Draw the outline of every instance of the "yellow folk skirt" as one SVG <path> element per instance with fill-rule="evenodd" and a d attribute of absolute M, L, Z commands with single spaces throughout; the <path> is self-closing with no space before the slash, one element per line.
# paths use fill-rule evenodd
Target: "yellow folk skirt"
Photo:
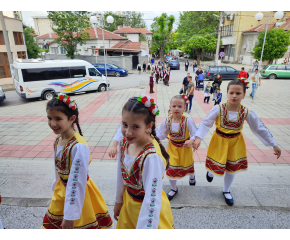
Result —
<path fill-rule="evenodd" d="M 206 168 L 213 173 L 220 176 L 223 176 L 225 171 L 231 173 L 235 173 L 243 170 L 247 170 L 247 152 L 245 143 L 242 132 L 237 137 L 231 138 L 225 138 L 218 135 L 215 130 L 212 136 L 208 149 L 206 161 Z"/>
<path fill-rule="evenodd" d="M 125 188 L 123 196 L 123 203 L 119 216 L 116 228 L 119 229 L 136 229 L 137 224 L 140 211 L 141 210 L 142 202 L 138 202 L 133 200 L 129 195 L 126 188 Z M 158 229 L 173 229 L 174 225 L 173 218 L 169 201 L 164 191 L 162 189 L 162 198 L 160 214 L 159 221 Z"/>
<path fill-rule="evenodd" d="M 96 229 L 107 228 L 111 228 L 113 224 L 110 216 L 108 212 L 107 206 L 105 202 L 95 183 L 89 178 L 87 182 L 85 195 L 84 202 L 80 219 L 74 221 L 74 228 Z M 63 219 L 64 211 L 64 204 L 65 200 L 66 188 L 62 183 L 60 179 L 56 185 L 52 199 L 48 210 L 44 218 L 42 227 L 46 229 L 54 229 L 61 228 L 60 226 Z"/>
<path fill-rule="evenodd" d="M 194 169 L 194 163 L 193 152 L 192 147 L 188 148 L 182 147 L 178 147 L 173 144 L 172 143 L 170 139 L 168 145 L 168 149 L 167 151 L 170 156 L 169 164 L 169 168 L 167 169 L 166 174 L 168 178 L 177 179 L 183 178 L 185 176 L 189 174 L 194 174 L 195 170 Z"/>

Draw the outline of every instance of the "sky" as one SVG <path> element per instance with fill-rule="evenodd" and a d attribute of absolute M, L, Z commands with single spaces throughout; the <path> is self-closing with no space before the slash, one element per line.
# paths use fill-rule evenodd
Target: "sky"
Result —
<path fill-rule="evenodd" d="M 22 11 L 23 23 L 34 28 L 34 23 L 32 17 L 39 16 L 47 16 L 47 11 Z M 150 27 L 153 22 L 154 17 L 159 16 L 164 12 L 162 11 L 137 11 L 143 13 L 143 19 L 145 19 L 146 27 L 149 31 L 150 29 Z M 167 11 L 165 12 L 169 15 L 173 15 L 175 16 L 175 20 L 174 29 L 175 31 L 177 29 L 179 16 L 179 11 Z"/>

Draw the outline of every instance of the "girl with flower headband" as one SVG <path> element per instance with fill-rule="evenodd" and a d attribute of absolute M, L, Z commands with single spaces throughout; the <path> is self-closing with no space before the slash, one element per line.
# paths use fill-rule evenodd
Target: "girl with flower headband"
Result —
<path fill-rule="evenodd" d="M 189 185 L 196 185 L 193 157 L 192 145 L 194 141 L 194 136 L 197 130 L 196 126 L 192 119 L 187 117 L 183 114 L 189 101 L 187 95 L 183 94 L 184 95 L 177 95 L 172 98 L 170 104 L 170 108 L 172 115 L 168 116 L 162 123 L 157 133 L 158 138 L 161 140 L 168 138 L 169 140 L 168 147 L 167 151 L 170 156 L 169 167 L 166 172 L 167 177 L 170 179 L 171 190 L 167 194 L 168 199 L 171 201 L 178 192 L 177 184 L 177 180 L 189 175 Z"/>
<path fill-rule="evenodd" d="M 158 106 L 154 103 L 154 99 L 149 96 L 143 94 L 138 98 L 136 97 L 129 99 L 122 109 L 122 127 L 121 129 L 123 136 L 119 146 L 120 150 L 118 154 L 117 182 L 116 201 L 114 208 L 114 217 L 117 221 L 116 229 L 170 229 L 174 228 L 173 218 L 170 205 L 165 193 L 162 189 L 162 181 L 165 171 L 168 166 L 169 156 L 156 135 L 155 129 L 156 127 L 156 117 L 159 113 Z"/>
<path fill-rule="evenodd" d="M 274 153 L 279 158 L 281 154 L 281 151 L 272 135 L 259 118 L 256 113 L 241 104 L 242 99 L 244 99 L 248 83 L 246 79 L 241 80 L 237 79 L 230 82 L 227 88 L 227 94 L 228 102 L 214 106 L 208 115 L 200 124 L 197 132 L 195 138 L 194 148 L 197 149 L 200 145 L 201 141 L 206 135 L 215 122 L 216 126 L 216 129 L 212 135 L 211 141 L 209 145 L 206 160 L 206 164 L 207 172 L 206 177 L 208 182 L 212 182 L 214 174 L 218 176 L 224 176 L 224 182 L 223 193 L 226 203 L 231 207 L 234 203 L 233 198 L 230 193 L 230 188 L 234 179 L 235 173 L 240 171 L 247 170 L 247 151 L 242 131 L 245 119 L 253 133 L 261 140 L 264 145 L 273 147 Z"/>
<path fill-rule="evenodd" d="M 54 143 L 55 178 L 51 188 L 54 192 L 49 208 L 44 217 L 42 227 L 46 229 L 70 229 L 74 228 L 79 229 L 83 228 L 88 229 L 95 229 L 108 228 L 112 227 L 113 223 L 110 216 L 105 202 L 96 185 L 88 175 L 88 167 L 91 162 L 90 150 L 87 143 L 82 135 L 79 123 L 79 114 L 77 104 L 67 95 L 60 94 L 58 97 L 53 99 L 47 103 L 46 109 L 49 126 L 57 136 Z M 76 123 L 79 133 L 77 133 L 74 128 Z"/>

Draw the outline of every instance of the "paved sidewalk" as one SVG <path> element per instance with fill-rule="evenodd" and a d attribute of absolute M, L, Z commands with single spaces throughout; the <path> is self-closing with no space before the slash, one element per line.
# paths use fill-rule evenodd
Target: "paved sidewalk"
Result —
<path fill-rule="evenodd" d="M 235 200 L 234 208 L 238 211 L 244 210 L 246 215 L 252 211 L 260 217 L 268 211 L 273 211 L 269 216 L 269 223 L 261 221 L 261 226 L 277 228 L 290 226 L 289 221 L 285 223 L 276 225 L 272 224 L 279 215 L 283 216 L 290 211 L 290 174 L 290 104 L 287 98 L 290 81 L 267 80 L 259 87 L 255 104 L 249 96 L 249 90 L 242 103 L 257 113 L 275 138 L 282 150 L 282 156 L 277 160 L 270 147 L 265 147 L 251 131 L 246 123 L 243 130 L 248 152 L 249 170 L 237 175 L 231 191 Z M 42 211 L 48 206 L 52 194 L 50 188 L 54 175 L 53 167 L 52 144 L 55 136 L 47 124 L 45 107 L 47 101 L 40 101 L 9 107 L 0 107 L 0 189 L 3 199 L 3 207 L 6 215 L 16 210 L 16 206 L 22 206 L 41 207 Z M 108 157 L 108 148 L 112 142 L 121 120 L 121 108 L 130 97 L 149 92 L 149 87 L 145 89 L 132 88 L 110 92 L 110 102 L 107 101 L 107 93 L 93 93 L 73 96 L 80 109 L 80 116 L 81 128 L 90 147 L 93 160 L 89 169 L 89 175 L 96 182 L 110 209 L 114 203 L 117 161 Z M 178 182 L 179 193 L 171 203 L 175 220 L 178 226 L 182 228 L 193 227 L 183 219 L 190 220 L 190 216 L 184 212 L 200 215 L 208 214 L 208 207 L 218 215 L 221 208 L 226 211 L 225 216 L 233 211 L 225 204 L 222 194 L 223 179 L 215 176 L 213 183 L 208 183 L 205 178 L 206 171 L 204 165 L 208 145 L 215 127 L 212 127 L 206 137 L 202 142 L 200 148 L 194 155 L 197 183 L 195 187 L 189 186 L 187 177 Z M 174 94 L 178 94 L 181 84 L 171 81 L 169 88 L 161 83 L 154 86 L 154 97 L 160 109 L 160 116 L 156 118 L 159 126 L 167 114 L 170 100 Z M 195 91 L 192 111 L 190 115 L 198 126 L 202 119 L 206 117 L 213 105 L 211 100 L 209 105 L 203 102 L 203 92 Z M 226 92 L 227 82 L 223 82 L 221 87 L 223 95 L 223 101 L 226 101 Z M 169 180 L 164 178 L 164 192 L 170 191 Z M 207 228 L 205 216 L 202 224 L 197 226 L 201 228 Z M 165 140 L 163 145 L 167 146 L 168 142 Z M 241 226 L 252 228 L 246 224 Z M 210 227 L 218 226 L 211 223 Z"/>

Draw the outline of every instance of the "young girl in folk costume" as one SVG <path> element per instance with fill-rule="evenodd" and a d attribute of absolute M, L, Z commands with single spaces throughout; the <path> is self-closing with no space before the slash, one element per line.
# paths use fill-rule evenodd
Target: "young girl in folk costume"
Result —
<path fill-rule="evenodd" d="M 140 61 L 137 66 L 137 69 L 140 76 L 142 68 L 142 67 L 140 63 Z"/>
<path fill-rule="evenodd" d="M 150 73 L 151 69 L 151 63 L 152 62 L 148 61 L 147 68 L 147 73 Z"/>
<path fill-rule="evenodd" d="M 155 80 L 154 75 L 154 73 L 151 73 L 151 75 L 149 79 L 150 93 L 154 93 L 153 90 Z"/>
<path fill-rule="evenodd" d="M 158 108 L 153 99 L 143 94 L 142 96 L 129 99 L 122 109 L 122 133 L 124 137 L 121 141 L 120 146 L 120 150 L 118 155 L 117 186 L 116 201 L 114 209 L 114 218 L 118 221 L 116 229 L 158 229 L 172 229 L 174 224 L 170 204 L 165 193 L 162 189 L 162 179 L 168 164 L 169 156 L 157 137 L 155 130 L 155 119 L 159 112 Z"/>
<path fill-rule="evenodd" d="M 144 60 L 143 67 L 143 72 L 146 72 L 146 62 Z"/>
<path fill-rule="evenodd" d="M 169 86 L 168 81 L 169 83 L 170 70 L 165 70 L 163 73 L 164 79 L 163 83 L 165 83 L 163 84 Z"/>
<path fill-rule="evenodd" d="M 57 97 L 48 102 L 46 108 L 49 126 L 57 136 L 54 142 L 55 175 L 55 179 L 52 185 L 52 189 L 54 192 L 49 208 L 44 217 L 42 227 L 46 229 L 69 229 L 76 228 L 95 229 L 108 228 L 112 227 L 113 223 L 110 216 L 105 202 L 97 187 L 88 174 L 88 167 L 91 161 L 89 146 L 83 137 L 79 124 L 79 112 L 76 104 L 69 96 L 61 94 Z M 74 125 L 76 123 L 79 133 L 74 130 Z"/>
<path fill-rule="evenodd" d="M 216 126 L 216 130 L 213 134 L 208 149 L 206 160 L 206 164 L 207 172 L 206 177 L 208 182 L 212 182 L 214 174 L 218 176 L 224 176 L 224 181 L 223 194 L 225 198 L 225 202 L 231 207 L 234 203 L 233 198 L 230 193 L 230 188 L 236 173 L 243 170 L 247 170 L 247 151 L 242 132 L 244 121 L 246 120 L 254 134 L 263 142 L 265 146 L 272 146 L 278 159 L 282 152 L 277 145 L 272 135 L 259 118 L 256 113 L 241 104 L 242 99 L 244 99 L 248 82 L 244 83 L 238 80 L 233 80 L 228 84 L 227 91 L 228 102 L 214 106 L 206 118 L 201 123 L 196 134 L 194 146 L 196 150 L 199 146 L 201 141 L 206 135 L 215 122 Z"/>
<path fill-rule="evenodd" d="M 155 78 L 157 85 L 158 83 L 159 78 L 160 76 L 159 67 L 157 66 L 156 70 L 155 71 Z"/>
<path fill-rule="evenodd" d="M 193 152 L 192 145 L 194 141 L 194 136 L 197 130 L 197 128 L 195 124 L 191 118 L 186 117 L 183 113 L 185 110 L 186 106 L 189 102 L 188 97 L 184 94 L 182 95 L 177 95 L 172 98 L 170 104 L 170 109 L 172 114 L 163 121 L 160 127 L 157 132 L 157 137 L 161 140 L 168 138 L 169 140 L 168 147 L 167 151 L 170 156 L 169 167 L 166 172 L 166 174 L 169 179 L 171 186 L 171 191 L 167 195 L 169 200 L 172 200 L 174 196 L 178 193 L 178 189 L 176 185 L 177 180 L 189 175 L 189 185 L 196 185 L 194 166 L 193 159 Z"/>

